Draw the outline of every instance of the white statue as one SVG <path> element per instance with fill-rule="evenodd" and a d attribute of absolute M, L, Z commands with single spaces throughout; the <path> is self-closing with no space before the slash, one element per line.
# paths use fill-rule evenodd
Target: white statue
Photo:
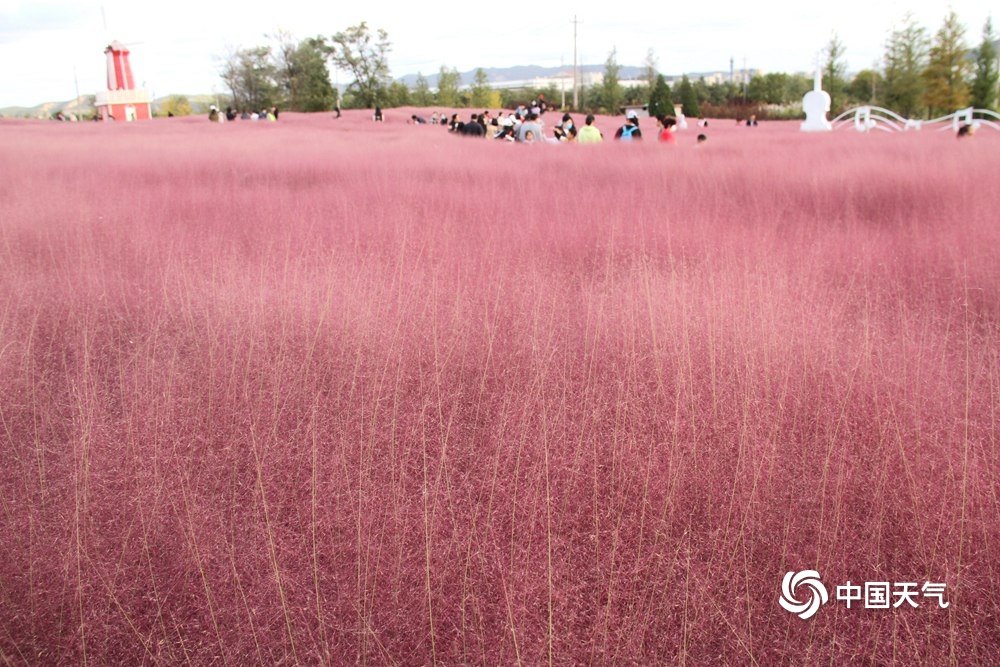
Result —
<path fill-rule="evenodd" d="M 803 109 L 806 115 L 806 119 L 801 125 L 801 131 L 832 131 L 832 126 L 825 116 L 830 111 L 831 103 L 830 95 L 822 89 L 822 79 L 818 57 L 814 81 L 814 88 L 803 96 Z"/>

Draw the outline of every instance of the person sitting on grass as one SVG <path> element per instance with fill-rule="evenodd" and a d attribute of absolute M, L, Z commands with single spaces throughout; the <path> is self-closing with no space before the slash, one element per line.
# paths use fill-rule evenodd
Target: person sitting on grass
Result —
<path fill-rule="evenodd" d="M 574 142 L 577 138 L 578 132 L 569 113 L 563 115 L 560 124 L 556 125 L 553 131 L 555 138 L 560 142 Z"/>
<path fill-rule="evenodd" d="M 968 123 L 963 123 L 958 129 L 956 136 L 960 139 L 974 136 L 975 132 L 975 125 Z"/>
<path fill-rule="evenodd" d="M 518 124 L 513 113 L 511 113 L 506 117 L 501 114 L 496 121 L 496 125 L 497 129 L 493 135 L 493 139 L 498 139 L 511 141 L 515 141 L 515 136 L 516 128 Z"/>
<path fill-rule="evenodd" d="M 577 142 L 583 144 L 598 143 L 603 141 L 603 135 L 598 128 L 594 126 L 595 118 L 594 114 L 588 114 L 585 120 L 585 126 L 579 130 Z"/>
<path fill-rule="evenodd" d="M 478 114 L 473 113 L 469 122 L 463 124 L 462 128 L 460 133 L 464 136 L 477 137 L 485 137 L 486 132 L 484 127 L 481 123 Z"/>
<path fill-rule="evenodd" d="M 519 141 L 525 141 L 527 132 L 532 132 L 533 141 L 538 139 L 544 137 L 543 128 L 537 114 L 529 112 L 522 123 L 518 126 L 515 137 Z"/>

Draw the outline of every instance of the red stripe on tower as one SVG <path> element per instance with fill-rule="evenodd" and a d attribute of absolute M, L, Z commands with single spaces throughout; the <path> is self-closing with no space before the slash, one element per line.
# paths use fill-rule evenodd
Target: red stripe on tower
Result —
<path fill-rule="evenodd" d="M 131 90 L 135 88 L 134 79 L 129 60 L 130 52 L 126 46 L 118 41 L 114 41 L 107 48 L 105 52 L 108 56 L 108 90 Z"/>
<path fill-rule="evenodd" d="M 105 51 L 107 58 L 107 90 L 118 90 L 118 79 L 116 73 L 114 54 L 112 47 L 108 46 Z"/>

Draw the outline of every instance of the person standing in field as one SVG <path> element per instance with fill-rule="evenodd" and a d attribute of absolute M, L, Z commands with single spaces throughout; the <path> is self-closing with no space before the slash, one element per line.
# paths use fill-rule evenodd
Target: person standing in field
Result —
<path fill-rule="evenodd" d="M 621 141 L 641 140 L 642 136 L 638 119 L 634 112 L 630 111 L 627 115 L 625 124 L 620 127 L 616 132 L 613 139 Z"/>
<path fill-rule="evenodd" d="M 676 140 L 674 134 L 677 125 L 676 118 L 660 116 L 657 119 L 658 126 L 660 129 L 658 136 L 659 142 L 667 144 L 676 145 Z"/>
<path fill-rule="evenodd" d="M 599 143 L 603 141 L 603 136 L 599 129 L 594 124 L 595 118 L 593 114 L 589 114 L 585 120 L 585 126 L 579 130 L 577 138 L 577 143 L 586 144 L 595 143 Z"/>

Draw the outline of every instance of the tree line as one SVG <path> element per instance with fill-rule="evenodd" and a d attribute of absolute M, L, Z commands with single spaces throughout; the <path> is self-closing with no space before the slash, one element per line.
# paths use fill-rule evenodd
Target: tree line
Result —
<path fill-rule="evenodd" d="M 540 94 L 557 101 L 564 92 L 552 87 L 527 90 L 492 90 L 485 69 L 476 69 L 472 86 L 462 89 L 460 73 L 454 68 L 440 67 L 436 89 L 419 72 L 413 87 L 392 79 L 387 59 L 392 47 L 385 30 L 372 30 L 363 22 L 329 36 L 317 36 L 297 41 L 285 32 L 272 35 L 270 44 L 232 50 L 224 59 L 220 76 L 230 92 L 229 105 L 249 110 L 275 106 L 294 111 L 329 111 L 334 109 L 411 106 L 432 107 L 510 108 Z M 848 78 L 844 58 L 847 49 L 835 34 L 822 53 L 823 88 L 830 94 L 833 114 L 860 103 L 884 106 L 910 118 L 932 117 L 970 106 L 988 109 L 996 108 L 998 79 L 997 39 L 990 19 L 986 20 L 978 46 L 971 49 L 956 13 L 950 10 L 934 37 L 908 13 L 890 35 L 879 63 Z M 768 73 L 732 80 L 679 79 L 672 87 L 660 72 L 653 48 L 647 52 L 643 80 L 637 85 L 623 86 L 615 48 L 606 59 L 603 81 L 581 89 L 580 110 L 616 114 L 629 105 L 649 105 L 650 114 L 673 113 L 674 104 L 682 104 L 686 116 L 738 117 L 755 113 L 761 117 L 800 117 L 802 96 L 813 87 L 812 78 L 804 74 Z M 342 93 L 331 81 L 330 66 L 352 78 Z"/>
<path fill-rule="evenodd" d="M 860 71 L 848 81 L 843 58 L 846 49 L 835 34 L 824 52 L 823 87 L 831 96 L 832 111 L 836 112 L 857 104 L 870 104 L 888 108 L 908 118 L 923 118 L 941 116 L 969 106 L 984 109 L 996 109 L 998 95 L 998 71 L 997 38 L 990 17 L 984 24 L 978 45 L 972 48 L 966 39 L 966 30 L 955 12 L 950 10 L 933 36 L 909 14 L 889 35 L 879 66 Z"/>

